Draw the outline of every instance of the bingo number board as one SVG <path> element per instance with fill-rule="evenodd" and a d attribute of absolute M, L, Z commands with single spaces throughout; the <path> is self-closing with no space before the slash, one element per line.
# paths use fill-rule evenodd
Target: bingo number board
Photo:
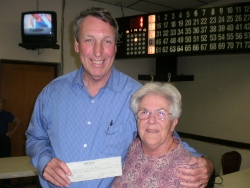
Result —
<path fill-rule="evenodd" d="M 119 58 L 144 57 L 156 57 L 165 55 L 174 56 L 193 55 L 197 54 L 230 53 L 246 52 L 250 51 L 250 3 L 242 3 L 238 4 L 232 4 L 225 6 L 212 7 L 206 8 L 177 10 L 128 17 L 116 18 L 119 25 L 119 33 L 117 45 L 118 49 L 116 57 Z"/>

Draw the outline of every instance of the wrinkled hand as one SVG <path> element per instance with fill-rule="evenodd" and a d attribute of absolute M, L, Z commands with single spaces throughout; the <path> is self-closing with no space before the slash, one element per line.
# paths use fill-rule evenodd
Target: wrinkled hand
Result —
<path fill-rule="evenodd" d="M 71 175 L 71 172 L 69 168 L 67 167 L 66 163 L 56 158 L 53 158 L 47 165 L 44 169 L 43 174 L 43 178 L 53 184 L 59 187 L 69 187 L 70 182 L 71 184 L 70 180 L 67 175 Z"/>
<path fill-rule="evenodd" d="M 207 186 L 209 179 L 213 172 L 214 168 L 213 162 L 208 158 L 206 157 L 192 157 L 189 162 L 188 164 L 192 166 L 193 165 L 198 164 L 198 168 L 192 169 L 183 168 L 179 168 L 179 173 L 177 173 L 177 177 L 182 180 L 184 180 L 179 183 L 183 186 L 189 188 L 204 188 Z"/>

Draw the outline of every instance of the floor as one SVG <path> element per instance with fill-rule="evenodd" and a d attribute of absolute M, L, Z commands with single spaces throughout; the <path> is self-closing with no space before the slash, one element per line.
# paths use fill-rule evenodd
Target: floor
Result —
<path fill-rule="evenodd" d="M 25 188 L 37 188 L 37 185 L 35 184 L 32 185 L 32 184 L 28 185 L 25 185 Z"/>
<path fill-rule="evenodd" d="M 37 188 L 37 185 L 35 184 L 32 184 L 28 185 L 24 185 L 24 187 L 21 187 L 24 188 Z M 21 188 L 20 186 L 11 186 L 13 187 L 8 187 L 11 188 Z M 8 188 L 6 187 L 5 187 L 1 185 L 0 184 L 0 188 Z"/>

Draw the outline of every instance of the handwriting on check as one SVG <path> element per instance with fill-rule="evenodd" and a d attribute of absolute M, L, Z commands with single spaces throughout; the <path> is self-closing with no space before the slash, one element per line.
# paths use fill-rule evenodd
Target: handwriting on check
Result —
<path fill-rule="evenodd" d="M 71 182 L 76 182 L 89 180 L 105 178 L 110 177 L 121 176 L 122 174 L 122 170 L 121 157 L 119 156 L 120 157 L 115 157 L 99 159 L 86 161 L 77 162 L 67 163 L 67 165 L 70 169 L 72 173 L 72 176 L 69 176 Z"/>

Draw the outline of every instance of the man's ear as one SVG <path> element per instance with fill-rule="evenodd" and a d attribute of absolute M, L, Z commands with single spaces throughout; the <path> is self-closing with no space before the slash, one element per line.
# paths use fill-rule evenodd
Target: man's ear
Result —
<path fill-rule="evenodd" d="M 74 48 L 76 53 L 79 53 L 79 45 L 78 41 L 74 38 Z"/>

